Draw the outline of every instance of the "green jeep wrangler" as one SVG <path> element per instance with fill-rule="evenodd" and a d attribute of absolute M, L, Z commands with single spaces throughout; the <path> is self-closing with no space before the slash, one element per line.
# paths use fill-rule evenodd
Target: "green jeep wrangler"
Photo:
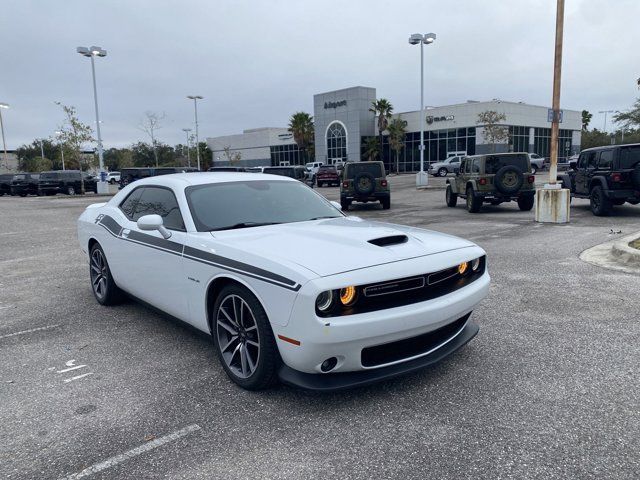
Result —
<path fill-rule="evenodd" d="M 349 162 L 345 163 L 340 186 L 341 209 L 347 211 L 352 202 L 362 202 L 379 201 L 384 209 L 390 209 L 390 189 L 386 177 L 385 168 L 383 162 L 377 161 L 362 161 L 358 162 Z"/>
<path fill-rule="evenodd" d="M 533 209 L 535 192 L 535 178 L 532 172 L 529 158 L 526 153 L 502 153 L 498 154 L 477 155 L 464 158 L 461 163 L 460 169 L 455 178 L 447 180 L 446 193 L 446 202 L 449 207 L 456 207 L 458 197 L 465 198 L 468 212 L 475 213 L 479 212 L 483 203 L 488 203 L 495 205 L 513 200 L 517 201 L 520 210 L 527 211 Z"/>

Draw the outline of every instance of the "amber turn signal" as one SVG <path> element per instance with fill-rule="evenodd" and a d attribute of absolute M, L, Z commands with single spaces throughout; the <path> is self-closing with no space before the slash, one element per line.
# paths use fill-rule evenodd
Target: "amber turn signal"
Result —
<path fill-rule="evenodd" d="M 458 267 L 458 271 L 460 275 L 463 275 L 468 271 L 469 267 L 469 263 L 467 262 L 463 262 L 465 263 L 461 263 Z"/>

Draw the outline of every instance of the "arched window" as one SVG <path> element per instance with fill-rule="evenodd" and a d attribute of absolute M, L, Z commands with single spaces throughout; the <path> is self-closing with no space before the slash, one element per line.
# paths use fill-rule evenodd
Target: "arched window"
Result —
<path fill-rule="evenodd" d="M 342 123 L 338 122 L 333 122 L 328 127 L 326 136 L 327 152 L 327 162 L 331 164 L 337 161 L 347 162 L 347 136 L 346 131 Z"/>

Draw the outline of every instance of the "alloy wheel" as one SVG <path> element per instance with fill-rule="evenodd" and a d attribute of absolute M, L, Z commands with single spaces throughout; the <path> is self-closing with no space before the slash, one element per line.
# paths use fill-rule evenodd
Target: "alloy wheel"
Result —
<path fill-rule="evenodd" d="M 108 271 L 106 262 L 103 254 L 100 249 L 95 249 L 91 255 L 90 270 L 92 287 L 95 294 L 99 299 L 103 299 L 107 292 L 107 285 Z"/>
<path fill-rule="evenodd" d="M 237 295 L 227 295 L 220 304 L 216 316 L 216 331 L 219 350 L 226 365 L 233 374 L 240 378 L 248 378 L 257 370 L 260 351 L 260 343 L 257 324 L 253 312 L 245 300 Z"/>

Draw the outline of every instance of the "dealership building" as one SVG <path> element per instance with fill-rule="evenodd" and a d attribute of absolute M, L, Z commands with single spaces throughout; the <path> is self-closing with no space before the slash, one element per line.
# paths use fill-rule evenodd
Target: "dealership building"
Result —
<path fill-rule="evenodd" d="M 425 171 L 428 164 L 442 160 L 452 155 L 471 155 L 493 152 L 524 151 L 548 157 L 550 153 L 551 126 L 548 107 L 494 99 L 490 101 L 469 100 L 460 104 L 425 108 Z M 358 86 L 314 95 L 315 160 L 329 164 L 340 162 L 365 160 L 363 145 L 367 138 L 378 135 L 376 116 L 369 110 L 376 99 L 376 88 Z M 213 153 L 214 165 L 227 165 L 235 152 L 240 154 L 239 165 L 252 166 L 283 165 L 301 165 L 311 160 L 296 145 L 292 134 L 285 128 L 267 127 L 248 130 L 236 135 L 207 138 L 207 142 Z M 398 166 L 400 172 L 414 172 L 420 169 L 420 110 L 393 114 L 392 118 L 400 117 L 407 122 L 404 146 L 398 153 Z M 580 151 L 581 136 L 581 111 L 563 110 L 559 139 L 559 158 L 564 158 Z M 478 122 L 479 114 L 488 111 L 495 111 L 507 117 L 501 123 L 510 134 L 501 143 L 489 143 L 485 135 L 485 128 Z M 387 135 L 383 132 L 383 159 L 387 165 L 393 164 L 395 171 L 396 151 L 390 150 Z"/>

